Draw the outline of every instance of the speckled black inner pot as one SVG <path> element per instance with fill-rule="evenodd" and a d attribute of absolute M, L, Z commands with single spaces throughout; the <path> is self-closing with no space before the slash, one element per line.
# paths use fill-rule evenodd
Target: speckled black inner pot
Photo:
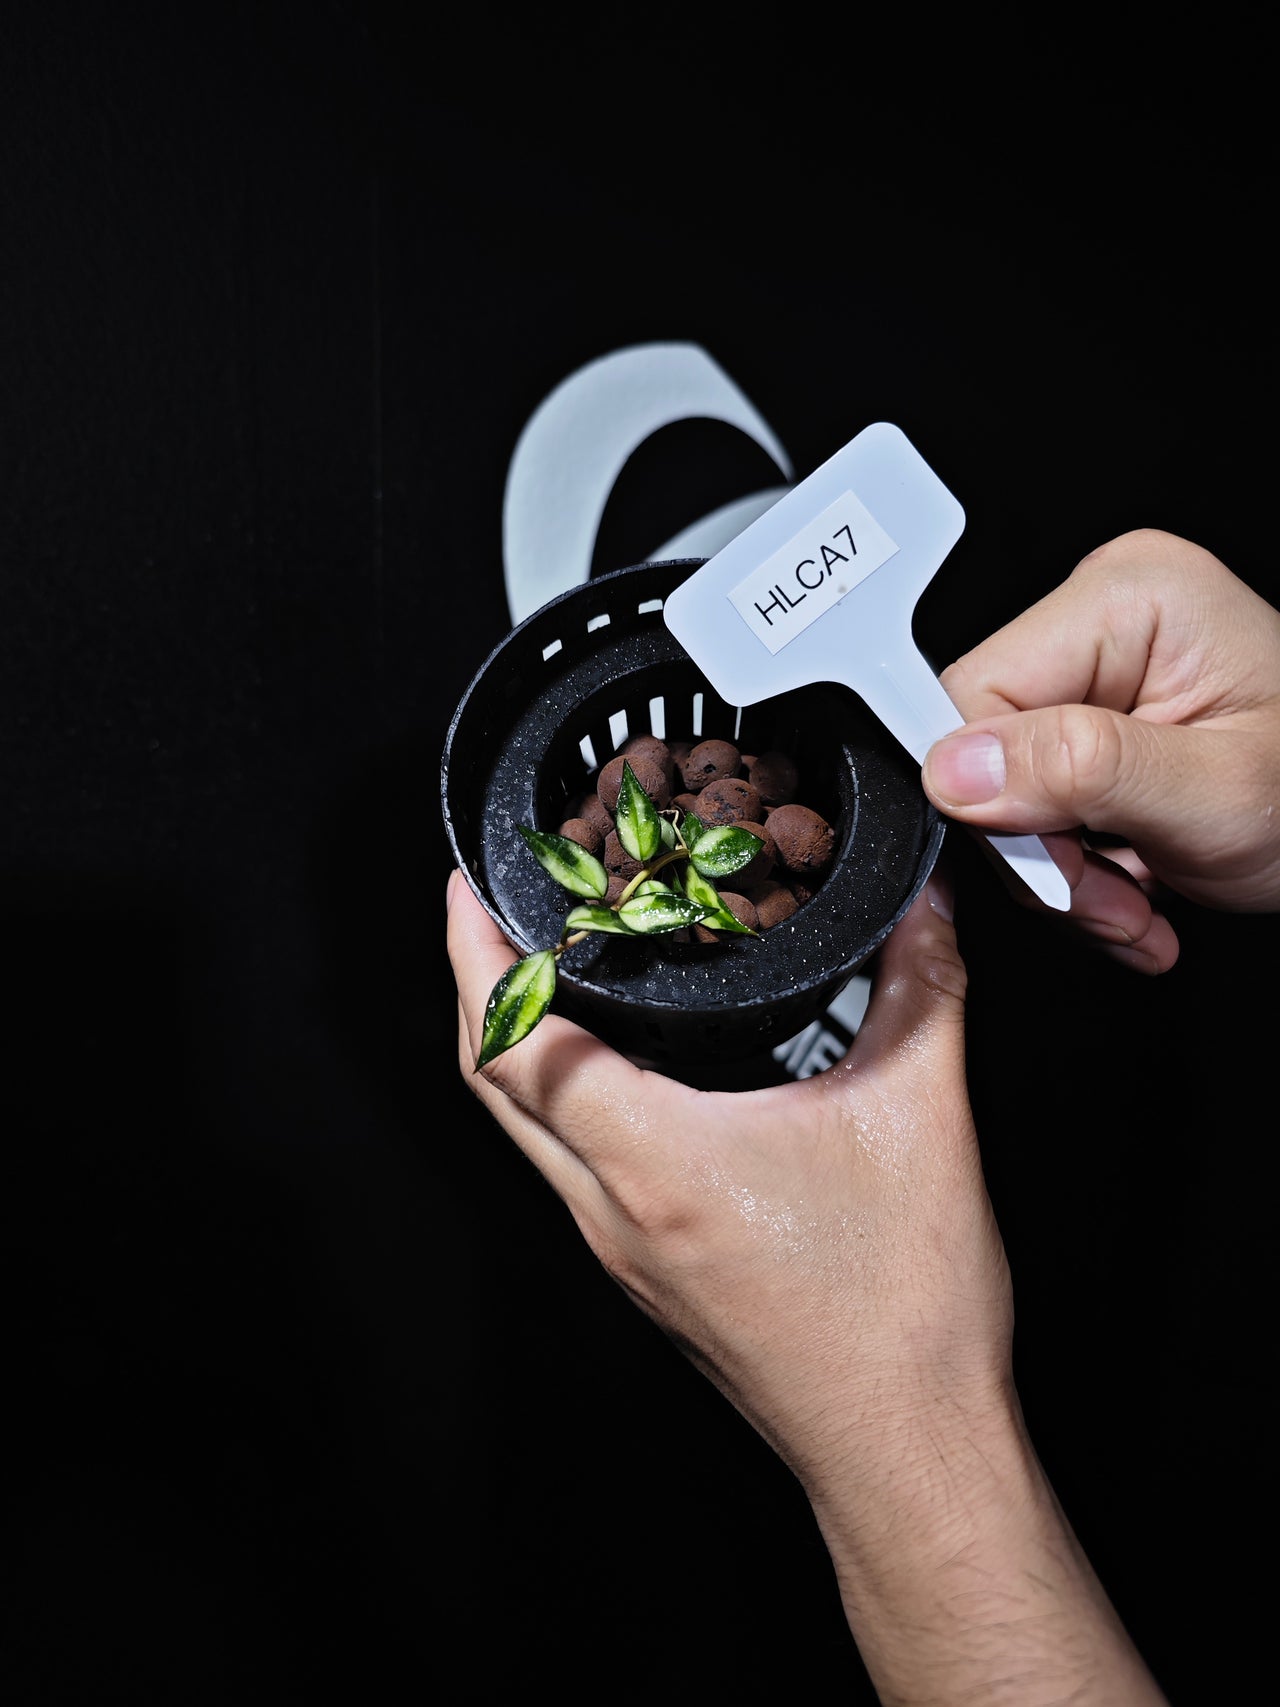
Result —
<path fill-rule="evenodd" d="M 886 938 L 924 883 L 940 850 L 946 824 L 922 792 L 918 766 L 855 694 L 841 685 L 819 684 L 737 709 L 718 697 L 662 620 L 662 601 L 703 559 L 646 563 L 600 577 L 551 601 L 510 633 L 482 664 L 454 714 L 441 762 L 442 807 L 449 841 L 477 896 L 511 941 L 524 952 L 555 946 L 572 900 L 534 860 L 516 825 L 555 830 L 601 768 L 631 735 L 651 732 L 669 740 L 722 737 L 749 751 L 788 752 L 800 770 L 799 796 L 837 829 L 836 853 L 818 892 L 787 920 L 757 937 L 727 936 L 713 944 L 595 934 L 562 956 L 553 1012 L 576 1021 L 627 1053 L 661 1061 L 722 1062 L 769 1050 L 817 1018 Z"/>

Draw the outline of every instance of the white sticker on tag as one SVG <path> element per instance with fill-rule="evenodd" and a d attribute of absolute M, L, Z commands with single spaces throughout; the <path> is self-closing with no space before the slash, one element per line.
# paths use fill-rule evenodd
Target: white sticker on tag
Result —
<path fill-rule="evenodd" d="M 754 633 L 774 655 L 898 552 L 899 547 L 852 490 L 845 492 L 727 594 L 729 599 Z"/>

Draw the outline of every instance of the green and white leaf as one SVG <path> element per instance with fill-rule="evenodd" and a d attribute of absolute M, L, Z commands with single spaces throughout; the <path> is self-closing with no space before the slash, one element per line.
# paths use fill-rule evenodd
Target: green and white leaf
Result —
<path fill-rule="evenodd" d="M 556 988 L 556 955 L 552 949 L 528 955 L 512 964 L 494 986 L 487 1003 L 480 1051 L 476 1063 L 477 1070 L 528 1036 L 549 1008 Z"/>
<path fill-rule="evenodd" d="M 680 828 L 680 833 L 686 847 L 691 851 L 697 840 L 705 831 L 706 827 L 701 819 L 693 812 L 686 812 L 683 817 Z"/>
<path fill-rule="evenodd" d="M 702 922 L 708 929 L 729 934 L 747 934 L 758 937 L 759 933 L 743 923 L 728 908 L 723 908 L 708 915 Z"/>
<path fill-rule="evenodd" d="M 636 777 L 628 761 L 624 760 L 622 777 L 615 812 L 615 825 L 619 840 L 628 854 L 642 864 L 647 863 L 662 847 L 661 821 L 656 808 Z"/>
<path fill-rule="evenodd" d="M 762 844 L 759 837 L 736 826 L 716 826 L 702 829 L 691 852 L 691 864 L 702 875 L 712 879 L 719 879 L 732 875 L 750 864 L 759 852 Z"/>
<path fill-rule="evenodd" d="M 552 877 L 571 893 L 591 899 L 601 899 L 608 889 L 608 873 L 600 861 L 577 843 L 560 835 L 517 825 L 518 829 L 539 862 Z"/>
<path fill-rule="evenodd" d="M 639 934 L 659 934 L 692 925 L 704 919 L 708 911 L 703 905 L 673 891 L 662 893 L 634 895 L 621 905 L 618 912 L 630 929 Z"/>
<path fill-rule="evenodd" d="M 691 898 L 709 909 L 707 915 L 701 922 L 709 928 L 731 933 L 759 935 L 741 922 L 726 906 L 710 881 L 691 864 L 685 875 L 685 892 Z"/>
<path fill-rule="evenodd" d="M 638 885 L 633 892 L 633 896 L 661 893 L 671 893 L 674 886 L 657 878 L 648 878 Z"/>
<path fill-rule="evenodd" d="M 674 823 L 669 818 L 660 815 L 660 827 L 663 846 L 668 850 L 674 850 L 678 844 L 678 838 Z"/>
<path fill-rule="evenodd" d="M 690 861 L 684 873 L 684 891 L 688 897 L 714 912 L 722 910 L 723 904 L 718 892 L 708 878 L 698 871 Z"/>
<path fill-rule="evenodd" d="M 584 904 L 572 909 L 566 918 L 563 935 L 567 936 L 578 931 L 593 931 L 614 934 L 634 934 L 622 920 L 615 909 L 600 904 Z"/>

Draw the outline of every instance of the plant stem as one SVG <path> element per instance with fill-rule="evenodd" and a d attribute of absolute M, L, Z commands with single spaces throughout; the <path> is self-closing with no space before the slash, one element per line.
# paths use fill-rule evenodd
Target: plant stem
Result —
<path fill-rule="evenodd" d="M 663 868 L 678 859 L 688 857 L 689 849 L 681 842 L 675 849 L 667 850 L 650 865 L 643 867 L 626 885 L 609 910 L 617 912 L 641 884 L 653 877 Z M 553 951 L 557 958 L 568 948 L 584 940 L 593 933 L 584 930 L 562 939 Z"/>
<path fill-rule="evenodd" d="M 673 850 L 667 850 L 650 865 L 643 868 L 627 883 L 611 910 L 617 911 L 640 885 L 654 876 L 667 865 L 680 858 L 687 857 L 688 850 L 682 845 Z"/>

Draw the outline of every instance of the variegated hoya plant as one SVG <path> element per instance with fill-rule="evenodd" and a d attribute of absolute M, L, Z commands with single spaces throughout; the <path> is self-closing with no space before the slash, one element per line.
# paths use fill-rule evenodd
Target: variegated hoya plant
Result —
<path fill-rule="evenodd" d="M 501 976 L 488 998 L 476 1071 L 527 1037 L 551 1007 L 556 987 L 558 962 L 565 951 L 595 931 L 627 936 L 655 936 L 699 924 L 716 931 L 756 935 L 723 904 L 715 884 L 744 869 L 760 851 L 760 840 L 749 831 L 735 826 L 707 826 L 693 812 L 657 808 L 625 761 L 613 820 L 621 846 L 641 866 L 611 905 L 605 903 L 609 874 L 600 860 L 569 838 L 521 825 L 516 827 L 540 864 L 579 903 L 568 912 L 560 939 L 554 947 L 524 955 Z"/>

